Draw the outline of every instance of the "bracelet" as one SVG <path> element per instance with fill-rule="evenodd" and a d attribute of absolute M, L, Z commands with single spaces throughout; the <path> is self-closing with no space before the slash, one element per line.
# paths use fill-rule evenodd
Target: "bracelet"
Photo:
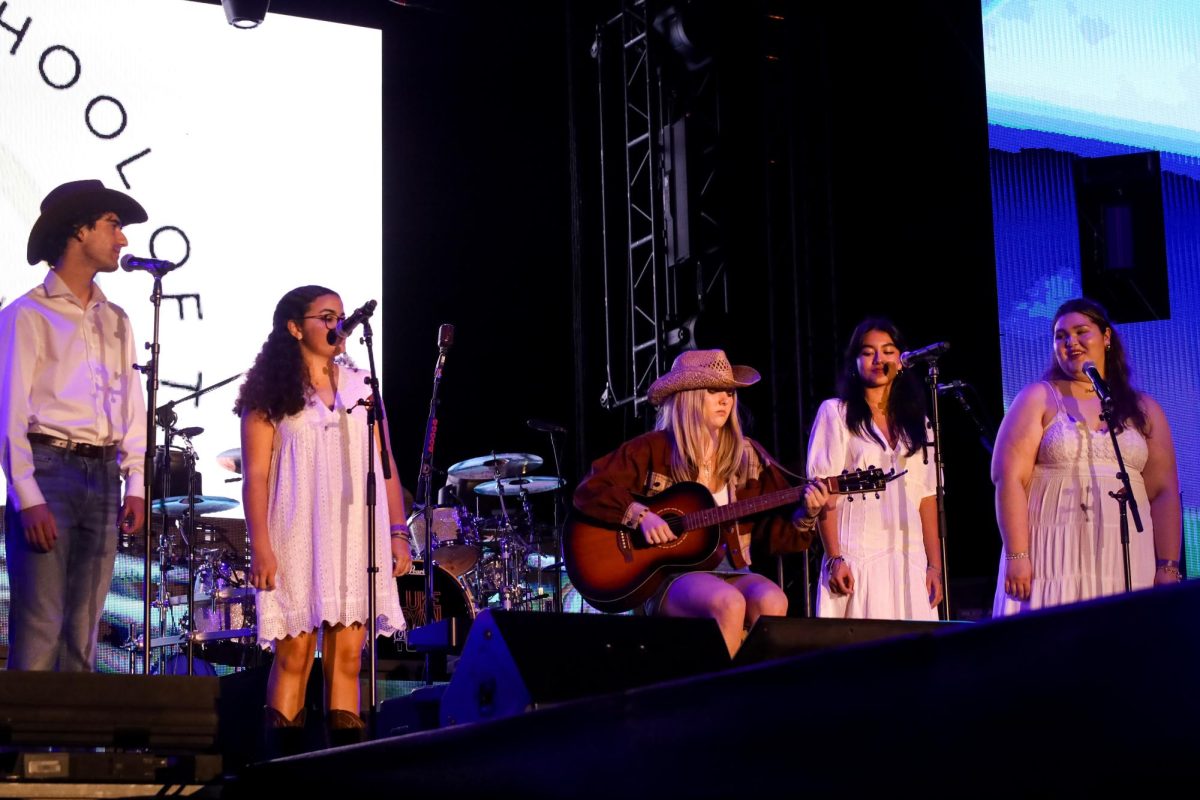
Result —
<path fill-rule="evenodd" d="M 407 523 L 398 523 L 390 526 L 391 536 L 393 538 L 399 538 L 411 542 L 412 540 L 412 534 Z"/>
<path fill-rule="evenodd" d="M 1010 560 L 1029 559 L 1029 551 L 1022 551 L 1024 552 L 1012 553 L 1005 553 L 1005 560 Z"/>
<path fill-rule="evenodd" d="M 843 564 L 847 563 L 843 555 L 838 555 L 828 558 L 827 563 L 827 567 L 831 570 L 835 562 L 841 561 Z"/>
<path fill-rule="evenodd" d="M 811 517 L 806 514 L 797 522 L 794 522 L 797 528 L 802 531 L 808 531 L 814 529 L 817 524 L 818 517 Z"/>
<path fill-rule="evenodd" d="M 927 571 L 933 571 L 938 577 L 942 577 L 942 570 L 930 564 L 927 567 Z"/>
<path fill-rule="evenodd" d="M 1166 565 L 1159 565 L 1156 570 L 1163 571 L 1169 575 L 1174 577 L 1176 581 L 1182 581 L 1182 575 L 1178 566 Z"/>
<path fill-rule="evenodd" d="M 1175 568 L 1177 571 L 1179 567 L 1179 561 L 1170 559 L 1156 559 L 1156 568 Z"/>

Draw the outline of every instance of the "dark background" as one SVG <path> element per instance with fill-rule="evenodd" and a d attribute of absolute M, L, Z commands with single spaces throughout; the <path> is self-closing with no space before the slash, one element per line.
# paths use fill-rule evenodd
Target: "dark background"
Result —
<path fill-rule="evenodd" d="M 802 467 L 812 414 L 831 393 L 849 332 L 868 313 L 893 317 L 913 347 L 949 340 L 941 380 L 966 379 L 978 389 L 976 408 L 994 424 L 1001 416 L 998 331 L 980 13 L 978 4 L 928 1 L 873 7 L 754 1 L 696 4 L 719 80 L 719 178 L 714 187 L 728 277 L 729 313 L 696 331 L 699 347 L 724 347 L 733 361 L 759 368 L 764 381 L 738 396 L 752 418 L 753 434 L 787 466 Z M 588 52 L 597 28 L 620 8 L 614 2 L 425 2 L 272 0 L 270 14 L 288 13 L 382 28 L 384 52 L 384 272 L 387 405 L 404 485 L 414 486 L 430 399 L 439 324 L 456 326 L 442 385 L 435 467 L 497 451 L 534 452 L 547 460 L 539 474 L 553 473 L 549 437 L 526 427 L 527 418 L 545 418 L 567 427 L 562 470 L 571 487 L 592 460 L 648 426 L 646 415 L 601 407 L 605 364 L 597 67 Z M 989 606 L 999 545 L 986 454 L 975 427 L 951 398 L 942 398 L 950 585 L 958 616 L 975 616 Z M 792 596 L 799 564 L 793 557 L 785 563 Z"/>

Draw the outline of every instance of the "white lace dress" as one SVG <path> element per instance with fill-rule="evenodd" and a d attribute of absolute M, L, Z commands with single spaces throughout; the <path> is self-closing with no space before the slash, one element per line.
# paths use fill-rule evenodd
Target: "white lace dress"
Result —
<path fill-rule="evenodd" d="M 829 588 L 828 562 L 823 564 L 817 588 L 817 613 L 818 617 L 920 620 L 938 620 L 937 608 L 931 608 L 925 582 L 927 564 L 919 506 L 922 499 L 935 495 L 936 488 L 932 448 L 927 463 L 920 448 L 910 458 L 903 447 L 895 449 L 851 433 L 847 425 L 844 402 L 836 398 L 824 401 L 818 411 L 810 439 L 807 470 L 811 477 L 827 477 L 872 466 L 908 473 L 888 484 L 877 500 L 873 494 L 837 498 L 839 547 L 854 579 L 854 591 L 849 595 L 834 595 Z M 877 435 L 885 442 L 884 434 L 872 423 Z"/>
<path fill-rule="evenodd" d="M 301 412 L 276 423 L 269 482 L 268 534 L 278 565 L 275 589 L 256 593 L 258 642 L 266 648 L 281 638 L 331 625 L 368 622 L 366 467 L 367 426 L 365 408 L 359 407 L 348 413 L 358 399 L 370 395 L 361 371 L 342 367 L 333 411 L 313 397 Z M 378 632 L 391 635 L 405 628 L 392 567 L 387 494 L 376 448 L 374 458 L 376 477 L 376 592 Z"/>
<path fill-rule="evenodd" d="M 1066 410 L 1058 390 L 1049 384 L 1058 404 L 1056 414 L 1044 429 L 1028 491 L 1029 550 L 1033 573 L 1030 600 L 1021 603 L 1004 594 L 1006 562 L 1002 554 L 992 616 L 996 616 L 1090 599 L 1124 591 L 1124 564 L 1120 540 L 1119 503 L 1108 494 L 1119 489 L 1118 466 L 1109 433 L 1092 431 L 1084 420 L 1075 420 Z M 1129 517 L 1131 582 L 1134 589 L 1152 587 L 1155 570 L 1154 538 L 1149 503 L 1141 473 L 1148 458 L 1148 443 L 1139 431 L 1128 427 L 1117 436 L 1143 523 L 1144 532 L 1138 533 Z"/>

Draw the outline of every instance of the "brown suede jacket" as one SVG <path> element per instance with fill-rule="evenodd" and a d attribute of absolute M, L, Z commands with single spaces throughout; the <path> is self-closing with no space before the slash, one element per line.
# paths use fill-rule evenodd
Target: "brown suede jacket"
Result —
<path fill-rule="evenodd" d="M 602 523 L 634 529 L 647 508 L 637 497 L 651 497 L 665 490 L 674 483 L 670 475 L 671 437 L 666 431 L 652 431 L 630 440 L 611 453 L 596 460 L 591 469 L 574 493 L 574 506 L 582 513 Z M 813 539 L 815 526 L 810 523 L 793 524 L 791 519 L 795 504 L 747 518 L 742 524 L 732 522 L 722 534 L 734 567 L 741 568 L 749 563 L 751 538 L 766 537 L 772 554 L 807 551 Z M 740 475 L 730 484 L 729 503 L 752 498 L 790 487 L 790 482 L 760 446 L 748 438 L 749 467 L 745 475 Z"/>

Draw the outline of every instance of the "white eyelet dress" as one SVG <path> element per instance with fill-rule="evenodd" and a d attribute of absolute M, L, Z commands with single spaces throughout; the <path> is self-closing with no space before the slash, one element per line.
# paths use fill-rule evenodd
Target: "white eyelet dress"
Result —
<path fill-rule="evenodd" d="M 1055 415 L 1043 432 L 1028 491 L 1029 554 L 1033 572 L 1030 600 L 1021 603 L 1004 593 L 1006 562 L 1002 553 L 992 616 L 1010 615 L 1022 611 L 1080 601 L 1124 591 L 1124 560 L 1120 541 L 1119 504 L 1108 493 L 1120 488 L 1118 464 L 1109 433 L 1091 430 L 1085 421 L 1073 419 L 1065 408 L 1058 390 L 1050 383 L 1058 407 Z M 1128 426 L 1117 436 L 1145 530 L 1138 533 L 1129 514 L 1132 587 L 1136 589 L 1152 587 L 1155 570 L 1154 540 L 1150 506 L 1141 472 L 1148 460 L 1148 445 L 1141 432 Z"/>
<path fill-rule="evenodd" d="M 330 625 L 368 622 L 366 469 L 367 441 L 366 408 L 353 408 L 358 399 L 370 396 L 363 371 L 342 367 L 333 411 L 313 397 L 302 411 L 276 423 L 269 482 L 268 534 L 278 565 L 275 589 L 255 594 L 259 645 L 269 647 L 278 639 Z M 374 448 L 376 504 L 376 598 L 378 633 L 391 636 L 405 628 L 392 566 L 387 495 L 377 447 Z"/>

